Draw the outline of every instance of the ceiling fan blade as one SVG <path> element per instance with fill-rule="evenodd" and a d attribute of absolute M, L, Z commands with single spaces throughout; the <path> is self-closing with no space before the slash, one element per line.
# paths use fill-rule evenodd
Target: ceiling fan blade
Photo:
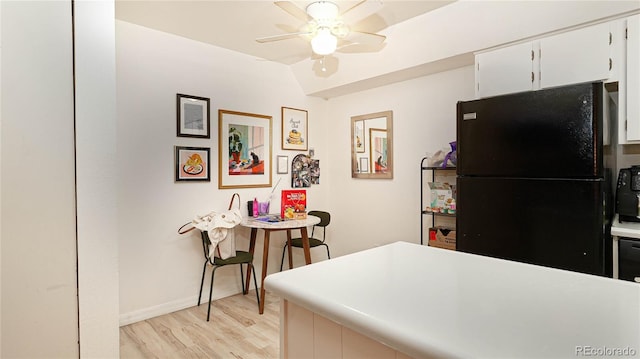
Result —
<path fill-rule="evenodd" d="M 312 21 L 312 19 L 304 10 L 298 7 L 290 1 L 276 1 L 273 3 L 291 15 L 304 22 Z"/>
<path fill-rule="evenodd" d="M 342 20 L 348 24 L 354 24 L 362 20 L 375 13 L 382 8 L 383 5 L 381 0 L 363 0 L 341 13 Z"/>
<path fill-rule="evenodd" d="M 297 37 L 303 35 L 308 35 L 312 33 L 306 32 L 294 32 L 296 33 L 291 33 L 276 35 L 268 36 L 254 39 L 258 42 L 263 43 L 277 41 L 289 39 Z"/>
<path fill-rule="evenodd" d="M 350 31 L 348 35 L 343 39 L 349 42 L 357 44 L 370 45 L 377 45 L 381 44 L 386 40 L 386 36 L 372 33 L 356 31 Z"/>
<path fill-rule="evenodd" d="M 338 47 L 336 51 L 342 53 L 372 53 L 381 51 L 385 47 L 386 43 L 374 44 L 369 44 L 369 45 L 354 43 L 351 43 Z"/>

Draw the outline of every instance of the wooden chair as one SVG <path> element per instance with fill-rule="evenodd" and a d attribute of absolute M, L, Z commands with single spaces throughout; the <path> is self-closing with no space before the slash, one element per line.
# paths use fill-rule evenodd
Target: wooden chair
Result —
<path fill-rule="evenodd" d="M 322 211 L 311 211 L 307 214 L 310 215 L 315 216 L 320 218 L 320 222 L 313 226 L 311 234 L 309 238 L 309 242 L 310 248 L 318 247 L 319 246 L 323 246 L 326 248 L 328 259 L 330 259 L 330 254 L 328 245 L 325 242 L 326 228 L 330 223 L 331 218 L 330 213 Z M 282 255 L 280 271 L 282 271 L 284 260 L 285 251 L 289 248 L 288 254 L 289 258 L 289 263 L 292 263 L 292 259 L 291 248 L 290 249 L 288 241 L 284 246 Z M 290 244 L 292 247 L 303 248 L 302 238 L 292 238 Z M 323 232 L 321 240 L 314 237 L 316 227 L 321 227 Z"/>

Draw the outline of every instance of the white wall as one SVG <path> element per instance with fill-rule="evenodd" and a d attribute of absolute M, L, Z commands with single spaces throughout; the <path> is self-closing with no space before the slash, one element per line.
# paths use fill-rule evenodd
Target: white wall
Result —
<path fill-rule="evenodd" d="M 329 116 L 332 120 L 334 132 L 345 135 L 335 137 L 329 156 L 331 160 L 328 172 L 331 194 L 331 210 L 335 217 L 332 227 L 337 236 L 331 238 L 332 251 L 336 256 L 350 253 L 399 240 L 418 243 L 420 238 L 420 161 L 428 152 L 433 153 L 456 139 L 456 101 L 473 99 L 474 74 L 472 65 L 461 68 L 329 100 Z M 390 180 L 353 179 L 350 175 L 350 117 L 385 110 L 393 110 L 394 179 Z"/>
<path fill-rule="evenodd" d="M 278 154 L 289 155 L 289 164 L 298 151 L 281 151 L 281 105 L 309 110 L 309 142 L 319 160 L 322 172 L 321 184 L 308 189 L 309 208 L 325 208 L 328 204 L 328 186 L 324 184 L 328 159 L 327 137 L 330 129 L 325 119 L 326 101 L 304 96 L 288 67 L 124 22 L 116 21 L 118 127 L 118 229 L 120 273 L 120 320 L 122 324 L 196 305 L 203 262 L 201 243 L 196 231 L 183 235 L 177 234 L 178 228 L 196 215 L 226 209 L 234 189 L 218 190 L 218 108 L 272 116 L 273 158 Z M 211 102 L 211 139 L 200 139 L 176 137 L 176 93 L 207 97 Z M 211 147 L 211 182 L 174 182 L 174 145 Z M 217 270 L 213 297 L 218 298 L 240 292 L 238 268 L 234 266 Z M 284 236 L 280 234 L 271 240 L 270 271 L 278 269 Z M 238 189 L 242 200 L 242 210 L 246 211 L 246 201 L 255 198 L 266 199 L 271 188 Z M 248 248 L 248 230 L 238 228 L 237 237 L 239 250 Z M 262 263 L 262 237 L 258 241 L 255 262 Z M 280 175 L 283 179 L 277 191 L 290 187 L 289 175 Z M 279 199 L 273 203 L 272 212 L 279 212 Z M 272 184 L 278 180 L 274 166 Z M 255 270 L 260 277 L 260 265 Z"/>
<path fill-rule="evenodd" d="M 2 1 L 1 6 L 2 79 L 1 184 L 0 194 L 1 198 L 2 294 L 2 358 L 78 357 L 78 334 L 74 173 L 73 82 L 72 66 L 71 1 L 16 2 Z"/>
<path fill-rule="evenodd" d="M 326 101 L 304 96 L 286 67 L 127 23 L 118 21 L 116 25 L 118 110 L 119 203 L 120 323 L 124 324 L 193 305 L 197 302 L 202 260 L 200 241 L 196 234 L 178 235 L 176 230 L 195 215 L 226 207 L 234 190 L 217 190 L 217 108 L 271 115 L 273 120 L 274 155 L 285 154 L 292 158 L 297 152 L 280 150 L 280 106 L 290 106 L 309 110 L 310 147 L 314 147 L 321 164 L 321 184 L 309 189 L 309 209 L 328 209 L 334 215 L 327 234 L 332 253 L 336 256 L 399 240 L 419 242 L 419 162 L 426 152 L 434 152 L 455 139 L 455 101 L 473 98 L 474 73 L 471 66 Z M 368 180 L 352 179 L 350 173 L 350 117 L 389 109 L 394 111 L 394 180 Z M 211 98 L 212 138 L 207 140 L 175 137 L 175 93 L 183 93 Z M 173 179 L 173 145 L 210 146 L 213 161 L 212 183 L 175 183 Z M 213 296 L 217 298 L 240 292 L 236 267 L 219 270 Z M 271 243 L 269 272 L 277 271 L 284 237 L 278 236 Z M 268 195 L 269 189 L 240 189 L 243 204 L 255 196 L 262 198 Z M 246 248 L 248 231 L 240 230 L 239 246 Z M 326 258 L 323 250 L 313 252 L 315 262 Z M 290 177 L 285 175 L 279 189 L 289 187 Z M 256 261 L 262 261 L 260 238 Z M 302 259 L 300 253 L 295 252 L 297 265 Z"/>
<path fill-rule="evenodd" d="M 78 279 L 80 342 L 81 358 L 114 358 L 119 356 L 118 288 L 117 214 L 116 117 L 114 1 L 110 0 L 82 0 L 74 2 L 75 39 L 76 131 L 77 225 L 78 247 Z"/>

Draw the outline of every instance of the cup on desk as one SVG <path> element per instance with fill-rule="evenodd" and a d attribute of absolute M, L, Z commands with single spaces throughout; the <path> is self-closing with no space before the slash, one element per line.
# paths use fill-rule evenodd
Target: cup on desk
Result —
<path fill-rule="evenodd" d="M 259 206 L 259 210 L 258 208 L 259 215 L 265 215 L 269 213 L 269 206 L 270 202 L 259 202 L 258 204 Z"/>

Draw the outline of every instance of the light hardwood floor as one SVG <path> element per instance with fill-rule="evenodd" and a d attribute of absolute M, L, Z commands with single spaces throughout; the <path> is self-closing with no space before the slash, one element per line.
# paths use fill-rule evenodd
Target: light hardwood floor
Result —
<path fill-rule="evenodd" d="M 124 359 L 133 358 L 241 358 L 245 359 L 262 358 L 279 358 L 279 316 L 280 306 L 278 297 L 268 292 L 266 293 L 264 315 L 259 314 L 254 289 L 246 295 L 239 294 L 212 302 L 210 322 L 206 322 L 207 302 L 202 303 L 199 307 L 194 307 L 128 325 L 120 328 L 120 357 Z"/>

